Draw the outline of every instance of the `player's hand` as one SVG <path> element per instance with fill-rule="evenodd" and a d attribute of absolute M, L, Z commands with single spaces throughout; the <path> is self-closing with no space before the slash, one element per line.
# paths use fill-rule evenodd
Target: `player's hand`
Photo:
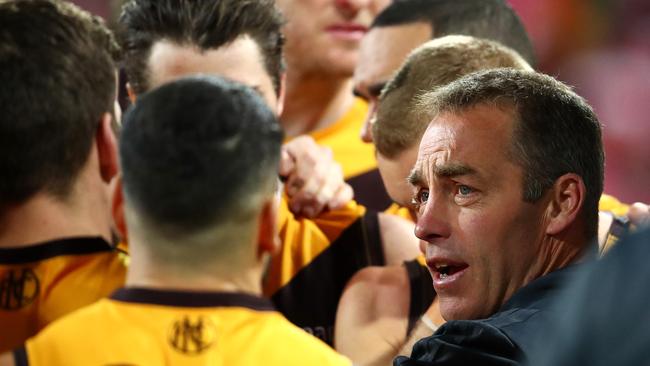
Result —
<path fill-rule="evenodd" d="M 280 166 L 280 176 L 285 179 L 285 190 L 289 199 L 289 207 L 294 214 L 301 215 L 312 219 L 327 208 L 332 209 L 340 208 L 353 198 L 353 190 L 343 179 L 343 173 L 340 165 L 333 160 L 332 153 L 329 148 L 319 146 L 311 137 L 306 135 L 298 137 L 283 145 Z"/>
<path fill-rule="evenodd" d="M 641 202 L 637 202 L 631 205 L 628 213 L 628 217 L 630 221 L 630 223 L 638 227 L 645 226 L 650 226 L 650 206 Z"/>

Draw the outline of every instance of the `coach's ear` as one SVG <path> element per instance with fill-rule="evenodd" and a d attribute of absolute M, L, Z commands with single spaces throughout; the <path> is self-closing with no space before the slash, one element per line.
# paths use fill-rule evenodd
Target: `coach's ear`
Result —
<path fill-rule="evenodd" d="M 547 211 L 549 220 L 546 229 L 546 233 L 550 235 L 556 235 L 562 232 L 574 222 L 578 216 L 584 204 L 586 193 L 586 188 L 584 182 L 581 177 L 574 173 L 567 173 L 557 179 L 551 189 L 551 195 L 549 205 Z"/>
<path fill-rule="evenodd" d="M 278 222 L 279 196 L 274 196 L 263 204 L 259 220 L 258 249 L 258 259 L 263 259 L 265 254 L 270 254 L 272 255 L 279 250 L 281 243 L 278 230 Z"/>
<path fill-rule="evenodd" d="M 118 175 L 115 179 L 113 186 L 112 197 L 112 205 L 111 210 L 114 226 L 120 237 L 123 242 L 128 242 L 128 233 L 125 216 L 124 209 L 124 198 L 123 191 L 122 176 Z"/>
<path fill-rule="evenodd" d="M 117 143 L 112 125 L 112 117 L 110 113 L 104 113 L 95 137 L 97 147 L 100 171 L 101 176 L 105 183 L 109 183 L 113 177 L 117 174 L 118 170 Z"/>

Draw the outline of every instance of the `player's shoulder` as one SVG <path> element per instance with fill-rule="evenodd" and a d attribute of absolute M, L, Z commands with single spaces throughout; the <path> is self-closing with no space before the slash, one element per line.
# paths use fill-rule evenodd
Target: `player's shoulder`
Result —
<path fill-rule="evenodd" d="M 110 315 L 108 300 L 102 299 L 95 303 L 74 311 L 50 324 L 34 337 L 26 341 L 24 347 L 29 364 L 39 365 L 52 364 L 79 364 L 78 360 L 87 358 L 88 349 L 93 349 L 96 344 L 104 344 L 108 341 L 105 337 L 107 333 L 101 328 L 114 327 L 113 321 Z M 83 345 L 94 346 L 88 348 Z"/>
<path fill-rule="evenodd" d="M 43 340 L 62 340 L 71 336 L 77 336 L 82 333 L 84 333 L 91 327 L 100 327 L 104 324 L 111 324 L 114 320 L 112 314 L 110 301 L 107 299 L 101 299 L 96 302 L 76 310 L 72 312 L 52 323 L 37 335 L 36 339 Z"/>
<path fill-rule="evenodd" d="M 357 272 L 348 283 L 344 292 L 339 308 L 346 306 L 346 304 L 351 304 L 356 308 L 362 308 L 364 313 L 369 316 L 379 313 L 386 315 L 404 315 L 408 308 L 410 296 L 410 282 L 408 273 L 405 267 L 400 265 L 392 266 L 375 266 L 367 267 Z"/>
<path fill-rule="evenodd" d="M 273 312 L 269 312 L 265 317 L 262 325 L 265 329 L 258 333 L 261 337 L 257 339 L 260 346 L 269 349 L 262 354 L 268 354 L 270 358 L 266 360 L 267 364 L 298 365 L 314 364 L 323 365 L 351 365 L 350 361 L 344 357 L 320 340 L 291 323 L 279 313 Z"/>

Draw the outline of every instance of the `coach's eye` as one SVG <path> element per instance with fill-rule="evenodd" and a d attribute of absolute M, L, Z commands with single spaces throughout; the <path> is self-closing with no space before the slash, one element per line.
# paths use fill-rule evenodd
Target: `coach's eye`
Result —
<path fill-rule="evenodd" d="M 474 192 L 474 191 L 471 187 L 464 185 L 459 185 L 458 188 L 458 194 L 462 196 L 466 196 Z"/>
<path fill-rule="evenodd" d="M 412 200 L 412 202 L 416 207 L 419 206 L 426 204 L 429 198 L 429 193 L 428 189 L 419 189 L 415 194 Z"/>
<path fill-rule="evenodd" d="M 454 198 L 455 201 L 458 205 L 465 206 L 475 202 L 480 198 L 480 191 L 472 187 L 465 185 L 461 184 L 457 184 L 455 189 Z"/>

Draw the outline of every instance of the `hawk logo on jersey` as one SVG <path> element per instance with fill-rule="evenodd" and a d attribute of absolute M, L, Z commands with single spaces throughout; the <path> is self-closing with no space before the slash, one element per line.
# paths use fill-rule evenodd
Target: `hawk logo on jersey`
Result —
<path fill-rule="evenodd" d="M 0 308 L 4 310 L 18 310 L 32 303 L 37 296 L 40 290 L 40 284 L 38 278 L 32 269 L 28 268 L 10 269 L 0 281 Z"/>
<path fill-rule="evenodd" d="M 184 354 L 193 355 L 199 354 L 212 346 L 216 338 L 216 329 L 214 325 L 208 317 L 198 315 L 195 319 L 190 316 L 186 316 L 174 322 L 171 327 L 169 333 L 169 343 L 174 349 Z"/>

